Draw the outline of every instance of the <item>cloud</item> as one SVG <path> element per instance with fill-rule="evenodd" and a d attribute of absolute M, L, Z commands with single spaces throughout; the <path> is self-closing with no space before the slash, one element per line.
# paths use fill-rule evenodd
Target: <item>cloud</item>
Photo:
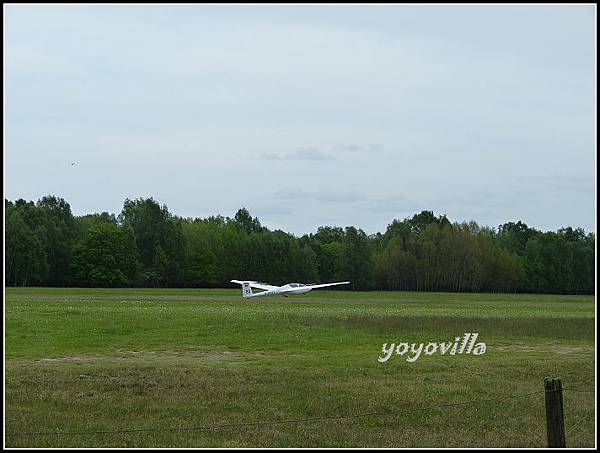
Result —
<path fill-rule="evenodd" d="M 383 152 L 384 146 L 381 144 L 374 143 L 370 143 L 366 145 L 350 144 L 335 145 L 330 149 L 334 152 L 351 153 L 379 153 Z"/>
<path fill-rule="evenodd" d="M 313 161 L 331 161 L 336 160 L 334 156 L 319 150 L 315 148 L 305 147 L 300 147 L 286 157 L 289 159 L 312 160 Z"/>
<path fill-rule="evenodd" d="M 142 193 L 164 199 L 173 212 L 196 216 L 198 197 L 180 194 L 208 194 L 202 209 L 224 214 L 248 199 L 290 209 L 275 220 L 295 231 L 330 221 L 375 227 L 394 217 L 434 208 L 495 224 L 519 216 L 532 225 L 574 224 L 594 228 L 595 99 L 595 19 L 591 7 L 499 8 L 380 8 L 286 9 L 130 7 L 83 8 L 8 6 L 6 24 L 6 197 L 37 197 L 51 192 L 65 197 L 80 213 L 122 208 L 122 199 Z M 399 194 L 420 205 L 412 210 Z M 76 171 L 63 163 L 77 160 Z"/>
<path fill-rule="evenodd" d="M 338 156 L 345 153 L 360 154 L 370 154 L 383 152 L 384 145 L 375 143 L 370 143 L 365 145 L 353 144 L 342 144 L 332 146 L 328 152 L 314 147 L 297 147 L 294 151 L 290 152 L 277 153 L 269 152 L 262 153 L 259 158 L 269 160 L 298 160 L 321 161 L 334 161 L 338 160 Z"/>
<path fill-rule="evenodd" d="M 555 173 L 543 176 L 522 177 L 515 178 L 515 182 L 524 188 L 533 188 L 547 190 L 555 194 L 562 194 L 566 192 L 572 192 L 589 195 L 593 195 L 595 191 L 593 176 L 583 175 L 584 174 L 574 175 L 560 175 Z"/>
<path fill-rule="evenodd" d="M 358 210 L 362 212 L 367 212 L 379 214 L 390 214 L 397 215 L 405 213 L 412 213 L 421 206 L 400 195 L 383 197 L 365 195 L 354 191 L 332 190 L 327 189 L 312 191 L 307 191 L 300 189 L 281 189 L 274 193 L 274 198 L 281 200 L 292 201 L 314 201 L 333 204 L 338 203 L 347 205 L 351 204 L 355 204 Z"/>
<path fill-rule="evenodd" d="M 438 197 L 434 197 L 431 201 L 432 205 L 443 206 L 462 206 L 468 208 L 475 208 L 479 207 L 494 208 L 501 206 L 505 207 L 514 206 L 522 196 L 518 194 L 507 191 L 495 192 L 485 189 L 472 191 L 451 193 Z"/>
<path fill-rule="evenodd" d="M 401 214 L 414 213 L 414 211 L 420 209 L 420 205 L 408 200 L 402 196 L 396 196 L 394 197 L 378 197 L 365 200 L 363 209 L 372 213 L 391 214 L 396 215 L 396 219 Z"/>
<path fill-rule="evenodd" d="M 283 159 L 282 155 L 274 153 L 264 153 L 260 155 L 261 160 L 262 159 L 271 160 L 283 160 Z"/>
<path fill-rule="evenodd" d="M 365 198 L 356 192 L 346 191 L 325 190 L 311 191 L 305 191 L 301 189 L 281 189 L 274 193 L 275 199 L 286 200 L 306 200 L 323 202 L 328 203 L 352 203 L 365 200 Z"/>
<path fill-rule="evenodd" d="M 336 157 L 331 154 L 312 147 L 297 147 L 294 151 L 285 153 L 263 153 L 259 156 L 261 159 L 274 160 L 298 160 L 321 161 L 335 161 Z"/>

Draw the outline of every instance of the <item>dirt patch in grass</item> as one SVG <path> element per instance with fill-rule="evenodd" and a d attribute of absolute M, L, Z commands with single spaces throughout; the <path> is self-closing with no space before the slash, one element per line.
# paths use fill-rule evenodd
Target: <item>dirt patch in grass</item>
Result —
<path fill-rule="evenodd" d="M 580 353 L 589 354 L 593 354 L 594 350 L 594 347 L 590 345 L 573 346 L 545 344 L 530 345 L 524 344 L 513 344 L 511 345 L 506 345 L 490 346 L 490 350 L 494 350 L 506 352 L 536 352 L 562 354 L 576 354 Z"/>
<path fill-rule="evenodd" d="M 120 350 L 108 355 L 84 355 L 36 358 L 32 359 L 10 359 L 5 362 L 6 366 L 21 366 L 27 363 L 44 364 L 62 364 L 127 363 L 155 363 L 166 364 L 183 363 L 198 364 L 204 362 L 222 362 L 229 363 L 251 361 L 269 358 L 282 358 L 297 357 L 301 358 L 318 357 L 338 357 L 340 354 L 323 354 L 316 350 L 314 354 L 306 353 L 292 353 L 284 351 L 256 351 L 250 352 L 232 351 L 228 350 L 220 351 L 174 350 L 152 351 Z M 358 351 L 355 355 L 364 355 L 366 351 Z"/>
<path fill-rule="evenodd" d="M 218 302 L 232 300 L 240 300 L 242 297 L 226 296 L 219 295 L 211 296 L 177 295 L 90 295 L 64 295 L 59 294 L 55 295 L 50 294 L 36 295 L 27 295 L 11 294 L 9 298 L 11 300 L 42 301 L 79 301 L 83 302 L 96 300 L 117 301 L 136 301 L 140 302 L 149 301 L 166 301 L 189 302 L 196 302 L 200 301 L 207 302 Z"/>
<path fill-rule="evenodd" d="M 108 362 L 117 363 L 150 362 L 172 363 L 177 362 L 222 361 L 231 362 L 242 359 L 242 355 L 237 352 L 231 351 L 224 351 L 220 352 L 208 351 L 174 350 L 168 351 L 134 351 L 120 350 L 110 355 L 86 355 L 51 357 L 46 357 L 34 359 L 15 359 L 6 361 L 7 367 L 11 364 L 18 365 L 28 362 L 41 363 L 62 363 L 66 364 L 89 363 L 104 363 Z"/>

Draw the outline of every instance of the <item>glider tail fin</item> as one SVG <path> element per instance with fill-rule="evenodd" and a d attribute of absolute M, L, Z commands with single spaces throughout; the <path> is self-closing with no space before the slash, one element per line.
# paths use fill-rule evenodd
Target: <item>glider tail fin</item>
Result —
<path fill-rule="evenodd" d="M 248 298 L 253 296 L 253 295 L 250 284 L 248 282 L 244 282 L 242 285 L 242 294 L 244 298 Z"/>

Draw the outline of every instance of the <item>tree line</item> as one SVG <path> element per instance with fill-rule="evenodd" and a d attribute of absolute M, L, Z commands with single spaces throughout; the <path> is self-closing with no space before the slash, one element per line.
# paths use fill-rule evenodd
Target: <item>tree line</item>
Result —
<path fill-rule="evenodd" d="M 385 232 L 368 235 L 360 228 L 323 226 L 313 233 L 297 237 L 280 230 L 272 231 L 265 227 L 243 207 L 232 217 L 183 218 L 172 214 L 152 198 L 126 199 L 119 215 L 106 212 L 75 216 L 64 198 L 45 196 L 36 202 L 20 199 L 13 201 L 5 200 L 5 285 L 10 286 L 152 287 L 229 287 L 231 278 L 259 280 L 275 284 L 291 282 L 322 282 L 350 280 L 352 290 L 398 290 L 476 292 L 520 292 L 582 294 L 595 294 L 595 235 L 581 229 L 568 227 L 546 232 L 531 228 L 521 221 L 504 223 L 496 228 L 479 226 L 476 222 L 451 223 L 445 215 L 437 216 L 431 211 L 424 211 L 409 218 L 392 220 Z"/>

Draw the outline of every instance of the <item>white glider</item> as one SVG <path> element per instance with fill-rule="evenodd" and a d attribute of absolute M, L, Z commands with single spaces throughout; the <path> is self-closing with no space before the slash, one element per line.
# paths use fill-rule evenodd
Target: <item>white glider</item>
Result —
<path fill-rule="evenodd" d="M 275 286 L 257 282 L 255 281 L 249 281 L 231 280 L 232 283 L 237 283 L 242 285 L 242 294 L 244 298 L 247 298 L 280 294 L 287 296 L 291 294 L 304 294 L 314 289 L 327 287 L 330 286 L 350 284 L 350 281 L 321 284 L 313 284 L 291 283 L 281 286 Z M 263 291 L 256 293 L 252 293 L 252 288 L 262 289 Z"/>

